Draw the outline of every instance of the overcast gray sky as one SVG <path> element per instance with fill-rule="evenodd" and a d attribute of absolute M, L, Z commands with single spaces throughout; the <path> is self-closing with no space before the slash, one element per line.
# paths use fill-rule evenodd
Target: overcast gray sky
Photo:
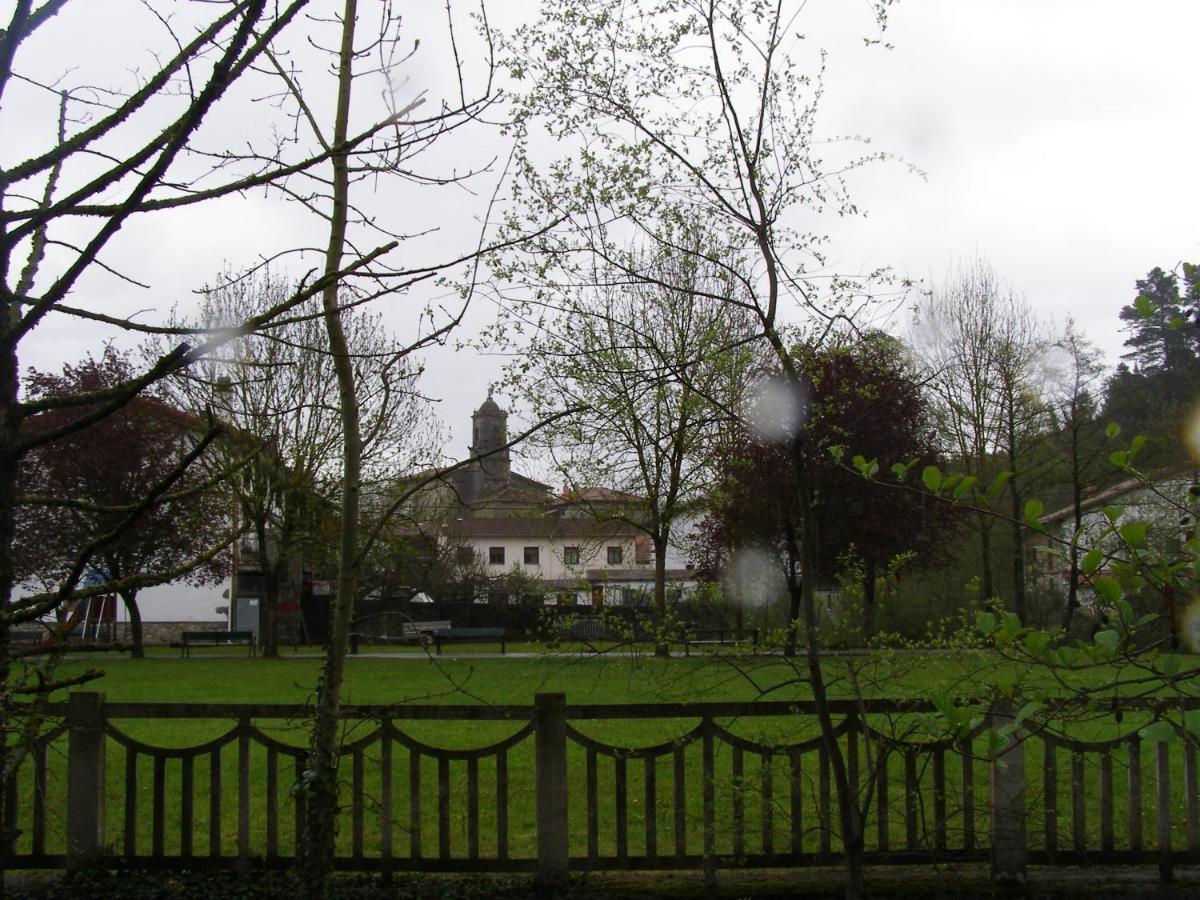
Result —
<path fill-rule="evenodd" d="M 1061 322 L 1071 314 L 1114 364 L 1122 346 L 1117 311 L 1134 297 L 1134 281 L 1153 267 L 1200 259 L 1200 228 L 1194 158 L 1200 143 L 1194 40 L 1200 32 L 1200 2 L 1192 0 L 904 0 L 892 9 L 887 39 L 894 49 L 863 46 L 865 15 L 843 16 L 849 0 L 809 0 L 804 27 L 809 43 L 830 49 L 824 133 L 863 135 L 925 172 L 924 178 L 897 164 L 880 164 L 856 173 L 850 187 L 866 218 L 829 221 L 831 267 L 845 272 L 891 264 L 898 272 L 937 285 L 954 262 L 980 253 L 1043 315 Z M 192 293 L 224 266 L 245 266 L 270 249 L 313 239 L 313 224 L 296 209 L 260 195 L 156 219 L 126 229 L 109 260 L 153 286 L 147 292 L 98 274 L 84 285 L 107 309 L 158 309 L 193 302 Z M 148 43 L 136 5 L 122 0 L 78 0 L 47 31 L 38 49 L 41 74 L 97 66 L 119 77 Z M 469 439 L 469 418 L 503 361 L 457 349 L 429 354 L 425 389 L 440 400 L 439 413 L 453 431 L 449 453 L 461 456 Z M 422 245 L 448 252 L 476 241 L 483 198 L 458 191 L 423 197 L 385 189 L 375 201 L 383 214 L 405 212 L 405 228 L 435 222 L 441 230 Z M 97 348 L 101 335 L 88 325 L 62 323 L 43 326 L 23 348 L 24 363 L 51 369 Z M 16 96 L 6 102 L 0 164 L 51 125 L 32 105 L 24 116 Z M 428 41 L 409 67 L 401 93 L 443 83 L 436 41 Z M 254 109 L 246 103 L 211 124 L 209 135 L 237 135 Z M 398 332 L 406 330 L 428 293 L 385 306 Z M 509 0 L 494 13 L 503 25 L 517 20 L 536 5 Z M 415 27 L 440 4 L 412 3 Z M 12 3 L 0 1 L 5 20 Z"/>

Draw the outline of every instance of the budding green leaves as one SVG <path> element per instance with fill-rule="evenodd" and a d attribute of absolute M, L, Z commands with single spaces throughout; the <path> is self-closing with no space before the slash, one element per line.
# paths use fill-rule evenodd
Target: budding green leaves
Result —
<path fill-rule="evenodd" d="M 1120 526 L 1119 531 L 1120 536 L 1127 546 L 1134 549 L 1141 547 L 1145 543 L 1149 528 L 1149 523 L 1140 521 L 1138 522 L 1129 522 Z"/>
<path fill-rule="evenodd" d="M 1092 579 L 1092 585 L 1097 594 L 1101 597 L 1104 602 L 1113 607 L 1116 607 L 1121 596 L 1121 587 L 1120 583 L 1116 578 L 1109 576 L 1100 576 Z"/>
<path fill-rule="evenodd" d="M 1107 628 L 1096 633 L 1094 640 L 1095 644 L 1103 653 L 1106 657 L 1112 657 L 1117 654 L 1120 644 L 1120 636 L 1118 632 Z"/>
<path fill-rule="evenodd" d="M 924 468 L 922 474 L 922 480 L 926 489 L 935 493 L 940 490 L 942 483 L 942 477 L 938 466 L 929 465 Z"/>
<path fill-rule="evenodd" d="M 976 625 L 981 634 L 985 636 L 989 636 L 995 631 L 997 620 L 994 613 L 985 611 L 977 613 L 976 618 Z"/>
<path fill-rule="evenodd" d="M 1079 568 L 1082 573 L 1089 576 L 1095 574 L 1102 562 L 1104 557 L 1104 552 L 1102 548 L 1097 546 L 1088 551 L 1080 561 Z"/>

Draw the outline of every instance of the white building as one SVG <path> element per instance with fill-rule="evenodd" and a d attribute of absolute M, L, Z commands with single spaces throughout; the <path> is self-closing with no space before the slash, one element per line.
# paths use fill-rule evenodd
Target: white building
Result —
<path fill-rule="evenodd" d="M 421 496 L 419 518 L 438 522 L 438 541 L 471 556 L 490 577 L 517 572 L 536 580 L 548 603 L 598 605 L 650 604 L 653 593 L 654 563 L 651 540 L 634 524 L 645 502 L 635 496 L 605 488 L 555 494 L 548 485 L 512 471 L 507 446 L 507 415 L 489 395 L 472 417 L 472 457 L 483 457 L 446 473 L 445 478 Z M 669 591 L 678 594 L 692 586 L 692 572 L 676 552 L 667 559 Z"/>

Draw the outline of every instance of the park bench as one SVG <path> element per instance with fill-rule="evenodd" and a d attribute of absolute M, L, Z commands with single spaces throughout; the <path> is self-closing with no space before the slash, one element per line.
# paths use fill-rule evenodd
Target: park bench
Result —
<path fill-rule="evenodd" d="M 711 645 L 724 646 L 749 641 L 752 647 L 757 647 L 759 638 L 759 628 L 694 628 L 686 630 L 683 639 L 685 655 L 690 656 L 690 650 L 691 646 Z"/>
<path fill-rule="evenodd" d="M 386 644 L 397 642 L 417 641 L 423 646 L 430 646 L 433 642 L 433 636 L 435 632 L 451 628 L 451 620 L 443 621 L 417 622 L 403 622 L 400 636 L 381 635 L 374 637 L 365 636 L 361 631 L 353 631 L 350 636 L 350 655 L 357 655 L 359 651 L 359 646 L 364 640 Z"/>
<path fill-rule="evenodd" d="M 436 647 L 437 653 L 441 655 L 443 642 L 460 642 L 481 643 L 499 641 L 502 655 L 506 652 L 506 630 L 502 627 L 475 627 L 473 628 L 446 628 L 434 632 L 433 637 Z"/>
<path fill-rule="evenodd" d="M 256 644 L 253 632 L 249 631 L 200 631 L 198 632 L 183 632 L 181 636 L 182 646 L 181 656 L 186 657 L 190 656 L 190 649 L 194 646 L 212 646 L 245 644 L 249 649 L 249 656 L 256 656 Z"/>
<path fill-rule="evenodd" d="M 444 621 L 416 622 L 405 622 L 402 626 L 402 639 L 406 640 L 419 639 L 426 645 L 431 642 L 432 636 L 441 631 L 451 630 L 452 626 L 452 621 Z"/>

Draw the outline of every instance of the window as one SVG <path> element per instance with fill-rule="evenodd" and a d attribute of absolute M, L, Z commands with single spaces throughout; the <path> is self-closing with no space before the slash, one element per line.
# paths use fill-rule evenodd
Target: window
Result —
<path fill-rule="evenodd" d="M 563 556 L 563 561 L 565 565 L 578 565 L 580 561 L 580 548 L 577 546 L 564 547 Z"/>
<path fill-rule="evenodd" d="M 536 546 L 526 546 L 523 551 L 524 557 L 524 564 L 527 566 L 535 566 L 539 565 L 539 548 Z"/>
<path fill-rule="evenodd" d="M 456 560 L 461 565 L 469 565 L 475 561 L 475 556 L 473 548 L 469 546 L 459 546 L 456 551 Z"/>
<path fill-rule="evenodd" d="M 494 565 L 503 565 L 505 562 L 505 548 L 502 546 L 489 547 L 489 564 Z"/>
<path fill-rule="evenodd" d="M 607 549 L 607 561 L 609 565 L 621 565 L 623 558 L 623 548 L 620 546 L 609 546 Z"/>

